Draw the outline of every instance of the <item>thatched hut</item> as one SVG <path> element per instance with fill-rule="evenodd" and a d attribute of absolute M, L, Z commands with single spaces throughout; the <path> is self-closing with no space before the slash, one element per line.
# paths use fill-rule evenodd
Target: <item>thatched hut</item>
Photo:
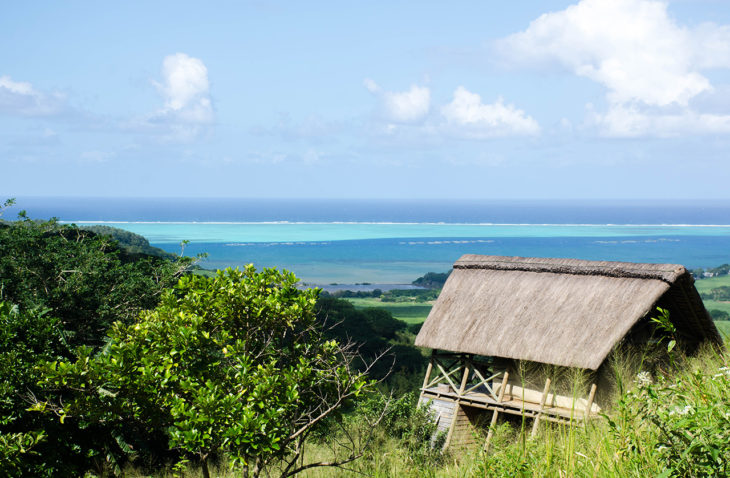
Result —
<path fill-rule="evenodd" d="M 647 264 L 560 259 L 465 255 L 454 264 L 452 272 L 416 339 L 416 345 L 434 349 L 420 395 L 423 401 L 429 401 L 437 415 L 440 429 L 448 433 L 445 446 L 473 442 L 473 428 L 490 411 L 493 425 L 499 413 L 510 413 L 534 418 L 534 432 L 540 420 L 572 422 L 587 419 L 597 413 L 601 406 L 601 369 L 610 353 L 621 343 L 655 344 L 659 341 L 651 317 L 657 316 L 656 307 L 667 309 L 682 348 L 690 353 L 704 342 L 721 343 L 721 339 L 694 286 L 691 274 L 680 264 Z M 585 387 L 575 385 L 578 374 L 585 380 Z"/>

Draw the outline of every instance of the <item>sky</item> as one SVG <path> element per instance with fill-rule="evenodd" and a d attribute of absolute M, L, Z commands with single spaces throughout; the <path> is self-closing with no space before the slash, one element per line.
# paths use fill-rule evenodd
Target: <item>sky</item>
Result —
<path fill-rule="evenodd" d="M 557 199 L 730 199 L 730 4 L 725 0 L 454 1 L 298 2 L 257 1 L 179 2 L 5 2 L 0 13 L 0 197 L 46 196 L 141 197 Z"/>

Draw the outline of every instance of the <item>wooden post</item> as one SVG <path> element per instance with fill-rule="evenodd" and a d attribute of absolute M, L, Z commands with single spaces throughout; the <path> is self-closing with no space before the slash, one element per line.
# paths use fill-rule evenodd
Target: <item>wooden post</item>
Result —
<path fill-rule="evenodd" d="M 427 386 L 429 382 L 433 366 L 434 357 L 436 352 L 433 348 L 430 360 L 428 364 L 425 376 L 422 388 L 421 386 L 421 391 L 418 403 L 420 405 L 424 395 L 424 391 Z"/>
<path fill-rule="evenodd" d="M 541 399 L 540 403 L 540 407 L 535 417 L 531 433 L 531 437 L 534 437 L 536 435 L 541 415 L 548 395 L 551 382 L 551 378 L 547 378 Z"/>
<path fill-rule="evenodd" d="M 458 395 L 460 398 L 465 389 L 470 373 L 470 368 L 469 363 L 467 359 L 463 359 L 464 372 L 460 386 L 460 388 L 458 391 Z"/>
<path fill-rule="evenodd" d="M 590 390 L 587 404 L 584 416 L 584 421 L 587 421 L 590 416 L 591 412 L 592 405 L 595 397 L 597 386 L 595 383 L 593 383 Z"/>
<path fill-rule="evenodd" d="M 452 415 L 452 419 L 442 450 L 446 450 L 446 449 L 450 444 L 452 437 L 456 424 L 458 417 L 460 409 L 460 404 L 458 400 L 454 402 L 454 407 Z"/>
<path fill-rule="evenodd" d="M 498 417 L 498 410 L 494 409 L 487 437 L 484 448 L 484 453 L 488 452 L 489 447 L 491 439 L 493 435 L 493 431 L 497 421 Z M 505 370 L 497 402 L 500 403 L 502 402 L 507 384 L 509 375 Z"/>

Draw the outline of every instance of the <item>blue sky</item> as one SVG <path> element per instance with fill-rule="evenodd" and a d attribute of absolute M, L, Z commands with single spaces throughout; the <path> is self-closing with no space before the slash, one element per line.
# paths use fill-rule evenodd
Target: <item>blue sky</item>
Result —
<path fill-rule="evenodd" d="M 92 2 L 8 2 L 0 15 L 0 196 L 154 196 L 378 198 L 730 198 L 730 8 L 725 1 L 581 0 L 577 1 L 471 2 Z"/>

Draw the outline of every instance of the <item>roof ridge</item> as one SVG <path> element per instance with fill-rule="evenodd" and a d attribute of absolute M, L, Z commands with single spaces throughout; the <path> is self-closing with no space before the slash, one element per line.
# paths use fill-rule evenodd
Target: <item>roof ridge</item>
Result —
<path fill-rule="evenodd" d="M 454 269 L 482 269 L 508 271 L 517 271 L 579 275 L 660 280 L 669 284 L 673 284 L 681 276 L 687 272 L 683 266 L 676 264 L 652 264 L 603 261 L 594 261 L 575 259 L 528 258 L 518 257 L 470 255 L 466 254 L 453 264 Z M 635 266 L 647 266 L 645 268 Z"/>

